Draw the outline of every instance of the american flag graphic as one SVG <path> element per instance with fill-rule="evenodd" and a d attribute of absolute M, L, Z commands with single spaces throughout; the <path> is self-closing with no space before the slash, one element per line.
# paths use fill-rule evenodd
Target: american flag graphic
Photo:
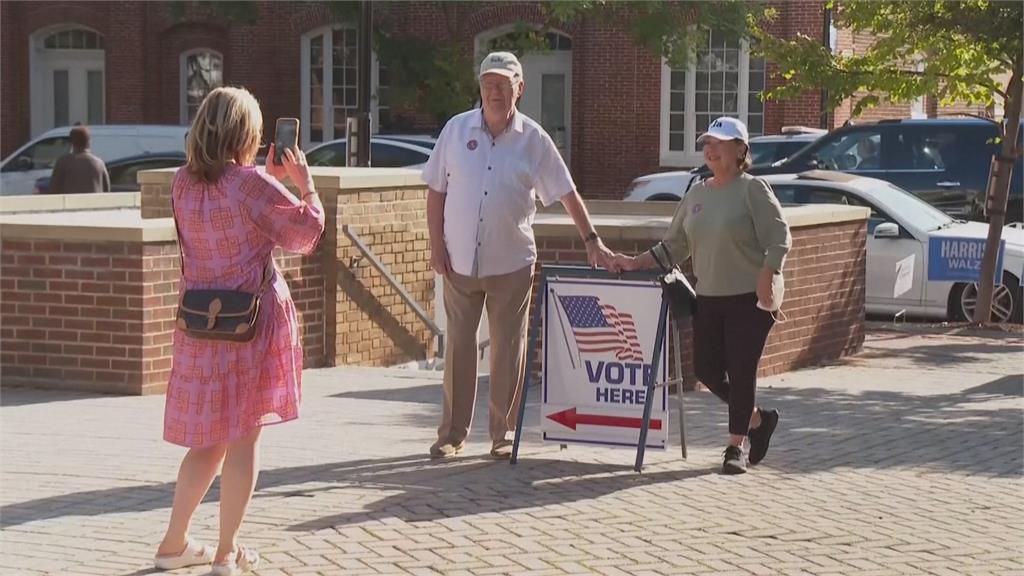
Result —
<path fill-rule="evenodd" d="M 631 314 L 618 311 L 613 305 L 601 304 L 597 296 L 559 296 L 558 297 L 565 311 L 580 353 L 600 353 L 615 352 L 617 360 L 643 362 L 643 355 L 637 335 L 636 325 Z"/>

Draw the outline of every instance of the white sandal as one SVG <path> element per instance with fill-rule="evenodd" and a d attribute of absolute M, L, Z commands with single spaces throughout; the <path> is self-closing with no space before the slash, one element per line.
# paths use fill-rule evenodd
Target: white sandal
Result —
<path fill-rule="evenodd" d="M 206 545 L 190 540 L 187 541 L 185 549 L 179 554 L 175 555 L 158 555 L 154 557 L 154 565 L 156 569 L 163 570 L 173 570 L 193 566 L 212 563 L 214 555 L 214 549 Z"/>
<path fill-rule="evenodd" d="M 255 549 L 239 546 L 235 554 L 224 563 L 218 563 L 213 565 L 209 576 L 239 576 L 257 568 L 260 562 L 260 557 Z"/>

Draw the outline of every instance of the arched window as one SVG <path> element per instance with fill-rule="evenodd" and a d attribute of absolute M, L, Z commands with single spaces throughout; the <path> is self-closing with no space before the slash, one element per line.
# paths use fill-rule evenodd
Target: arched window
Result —
<path fill-rule="evenodd" d="M 183 53 L 180 62 L 180 84 L 181 88 L 180 113 L 182 124 L 190 124 L 199 106 L 208 93 L 214 89 L 223 85 L 223 59 L 221 54 L 210 49 L 200 48 Z"/>
<path fill-rule="evenodd" d="M 69 28 L 53 32 L 46 36 L 43 43 L 43 47 L 47 49 L 94 50 L 100 50 L 104 49 L 104 41 L 103 36 L 96 32 L 87 29 L 79 28 Z"/>
<path fill-rule="evenodd" d="M 62 23 L 37 30 L 31 37 L 32 49 L 29 53 L 31 117 L 32 134 L 36 135 L 53 127 L 84 123 L 92 125 L 101 124 L 105 121 L 105 42 L 102 34 L 75 23 Z"/>

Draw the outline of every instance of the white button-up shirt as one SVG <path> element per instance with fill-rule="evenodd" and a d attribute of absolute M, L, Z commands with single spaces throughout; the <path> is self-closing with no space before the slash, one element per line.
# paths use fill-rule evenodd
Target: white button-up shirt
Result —
<path fill-rule="evenodd" d="M 444 235 L 453 270 L 460 275 L 480 277 L 511 273 L 535 262 L 537 254 L 532 225 L 536 210 L 535 201 L 538 196 L 546 207 L 575 190 L 575 184 L 551 137 L 536 122 L 517 111 L 506 131 L 492 139 L 484 123 L 482 110 L 476 109 L 454 116 L 445 126 L 422 173 L 422 178 L 431 190 L 446 195 L 444 213 Z"/>

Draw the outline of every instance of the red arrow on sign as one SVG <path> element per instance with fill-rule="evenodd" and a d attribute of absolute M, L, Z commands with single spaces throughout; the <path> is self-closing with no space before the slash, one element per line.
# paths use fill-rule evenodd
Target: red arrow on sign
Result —
<path fill-rule="evenodd" d="M 589 414 L 578 414 L 575 407 L 546 416 L 550 419 L 566 427 L 576 430 L 577 425 L 590 425 L 611 427 L 640 428 L 642 424 L 643 418 L 623 417 Z M 661 420 L 651 419 L 649 429 L 660 430 L 662 424 Z"/>

